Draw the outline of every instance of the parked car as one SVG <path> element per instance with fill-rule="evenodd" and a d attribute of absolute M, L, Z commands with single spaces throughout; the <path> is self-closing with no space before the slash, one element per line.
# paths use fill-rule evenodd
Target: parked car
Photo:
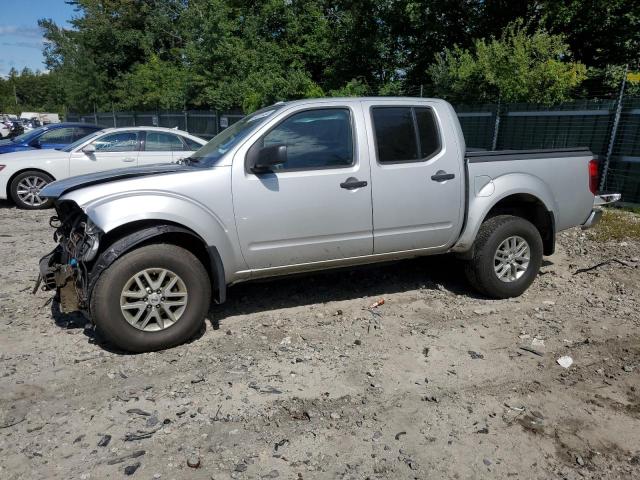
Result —
<path fill-rule="evenodd" d="M 0 154 L 3 154 L 15 152 L 62 148 L 89 134 L 102 129 L 102 127 L 95 125 L 80 123 L 59 123 L 45 126 L 20 134 L 9 140 L 0 141 Z"/>
<path fill-rule="evenodd" d="M 9 138 L 12 139 L 23 134 L 25 130 L 24 126 L 21 120 L 10 120 L 8 126 L 9 124 Z M 1 146 L 3 142 L 0 142 L 0 150 Z"/>
<path fill-rule="evenodd" d="M 206 141 L 182 131 L 171 129 L 154 127 L 107 128 L 83 137 L 62 149 L 34 150 L 14 153 L 0 156 L 0 198 L 11 198 L 19 208 L 30 209 L 49 208 L 53 203 L 42 198 L 39 194 L 42 188 L 53 181 L 77 175 L 131 166 L 176 162 L 181 161 L 203 146 Z"/>
<path fill-rule="evenodd" d="M 8 121 L 0 121 L 0 139 L 5 138 L 9 136 L 11 131 L 10 125 Z"/>
<path fill-rule="evenodd" d="M 24 125 L 25 131 L 27 131 L 32 130 L 43 126 L 40 120 L 34 117 L 35 118 L 27 119 L 22 119 L 23 127 Z"/>
<path fill-rule="evenodd" d="M 591 227 L 602 214 L 597 205 L 618 199 L 620 195 L 596 196 L 597 168 L 593 154 L 584 148 L 574 149 L 466 153 L 464 139 L 455 111 L 446 101 L 420 98 L 309 99 L 279 104 L 254 113 L 226 129 L 182 165 L 151 166 L 79 176 L 49 184 L 39 196 L 55 201 L 58 247 L 39 262 L 45 290 L 57 290 L 63 306 L 84 311 L 108 340 L 124 350 L 145 351 L 166 348 L 185 341 L 201 328 L 212 296 L 216 303 L 224 302 L 228 285 L 252 279 L 396 259 L 453 252 L 467 261 L 467 277 L 482 294 L 496 299 L 522 294 L 536 278 L 544 255 L 553 254 L 556 232 L 575 226 Z"/>

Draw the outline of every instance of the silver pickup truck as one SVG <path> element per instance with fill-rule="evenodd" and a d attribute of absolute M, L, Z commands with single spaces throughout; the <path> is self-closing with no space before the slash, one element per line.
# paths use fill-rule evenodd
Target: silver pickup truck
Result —
<path fill-rule="evenodd" d="M 597 196 L 597 163 L 587 149 L 481 152 L 467 153 L 463 135 L 453 107 L 443 100 L 417 98 L 352 98 L 304 100 L 277 104 L 251 114 L 222 132 L 182 164 L 149 166 L 79 176 L 52 183 L 40 195 L 55 200 L 56 215 L 51 220 L 59 246 L 39 261 L 44 290 L 56 290 L 63 309 L 84 311 L 108 340 L 124 350 L 147 351 L 170 347 L 185 341 L 200 329 L 213 301 L 225 302 L 227 286 L 251 279 L 396 259 L 453 252 L 467 261 L 467 276 L 475 288 L 488 297 L 503 298 L 521 295 L 535 279 L 544 256 L 553 254 L 556 232 L 575 226 L 591 227 L 601 215 L 597 205 L 618 199 L 619 195 Z"/>

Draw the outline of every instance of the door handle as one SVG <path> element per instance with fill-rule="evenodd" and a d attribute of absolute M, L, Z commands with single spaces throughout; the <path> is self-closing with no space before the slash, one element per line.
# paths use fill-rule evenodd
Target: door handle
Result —
<path fill-rule="evenodd" d="M 357 178 L 353 177 L 348 177 L 345 182 L 340 183 L 340 187 L 348 190 L 352 190 L 360 188 L 367 186 L 367 181 L 359 181 Z"/>
<path fill-rule="evenodd" d="M 436 174 L 432 175 L 431 178 L 432 180 L 437 182 L 441 182 L 453 179 L 455 178 L 455 174 L 446 173 L 445 171 L 441 170 L 436 172 Z"/>
<path fill-rule="evenodd" d="M 123 163 L 124 162 L 130 163 L 128 162 L 133 162 L 137 159 L 134 158 L 128 157 L 123 159 Z"/>

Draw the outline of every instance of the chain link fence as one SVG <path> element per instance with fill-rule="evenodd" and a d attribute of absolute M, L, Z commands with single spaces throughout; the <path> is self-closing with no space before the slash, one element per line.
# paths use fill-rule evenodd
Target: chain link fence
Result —
<path fill-rule="evenodd" d="M 600 160 L 601 190 L 622 193 L 624 203 L 640 204 L 640 97 L 621 96 L 617 99 L 600 99 L 572 101 L 548 107 L 535 104 L 501 104 L 455 105 L 468 149 L 481 150 L 530 149 L 576 147 L 589 147 Z M 66 120 L 97 124 L 105 127 L 156 126 L 181 129 L 202 138 L 209 139 L 244 116 L 240 111 L 223 113 L 214 111 L 157 111 L 153 112 L 98 112 L 91 114 L 68 114 Z"/>

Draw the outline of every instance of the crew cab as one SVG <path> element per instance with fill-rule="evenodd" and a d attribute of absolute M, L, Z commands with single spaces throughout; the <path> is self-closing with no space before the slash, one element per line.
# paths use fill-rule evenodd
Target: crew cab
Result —
<path fill-rule="evenodd" d="M 63 308 L 83 310 L 110 342 L 127 351 L 148 351 L 170 347 L 185 341 L 199 331 L 212 303 L 225 302 L 227 286 L 244 281 L 287 274 L 451 252 L 466 260 L 467 276 L 475 288 L 488 297 L 503 298 L 521 295 L 535 279 L 544 255 L 553 255 L 556 232 L 575 226 L 589 227 L 599 219 L 598 205 L 619 199 L 619 195 L 597 196 L 597 164 L 588 149 L 487 152 L 466 153 L 464 138 L 453 107 L 443 100 L 416 98 L 335 98 L 280 103 L 251 114 L 219 134 L 183 164 L 151 166 L 85 175 L 51 183 L 40 194 L 55 201 L 57 215 L 51 219 L 59 245 L 39 263 L 44 290 L 56 290 Z"/>

